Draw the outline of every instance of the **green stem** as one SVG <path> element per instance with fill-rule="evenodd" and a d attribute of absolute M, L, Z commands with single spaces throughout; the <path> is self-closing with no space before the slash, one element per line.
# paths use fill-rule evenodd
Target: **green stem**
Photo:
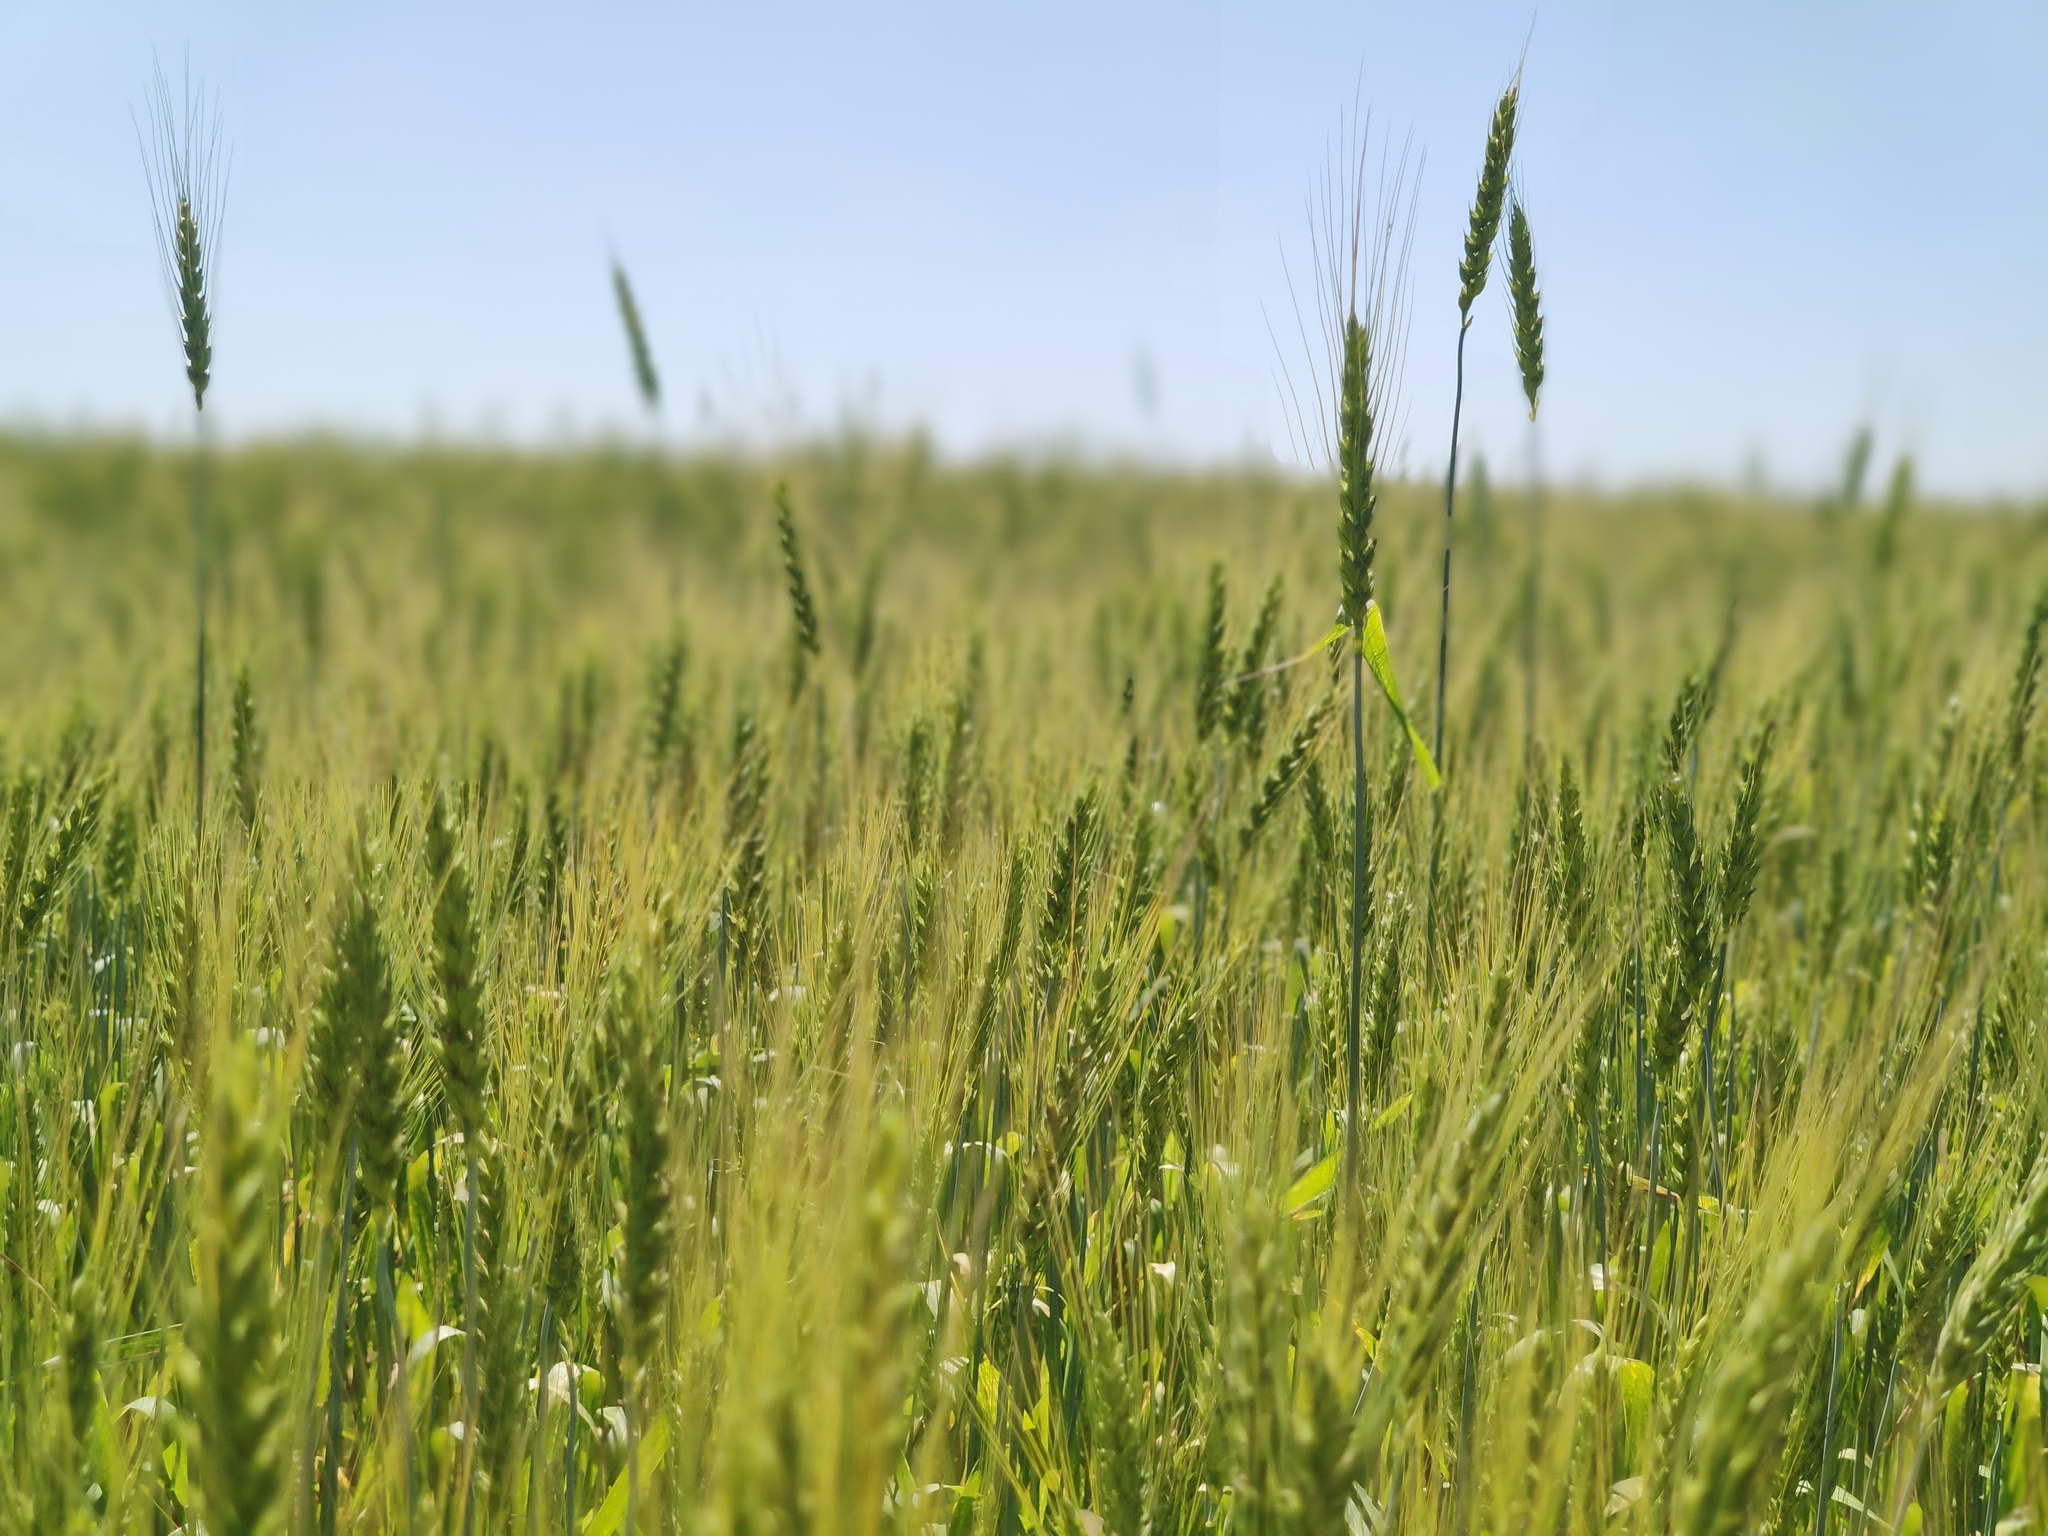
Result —
<path fill-rule="evenodd" d="M 462 1365 L 462 1383 L 465 1427 L 462 1462 L 462 1532 L 467 1536 L 474 1529 L 474 1479 L 479 1429 L 477 1423 L 476 1338 L 479 1304 L 475 1254 L 476 1207 L 478 1198 L 477 1163 L 472 1132 L 465 1127 L 465 1190 L 463 1244 L 464 1296 L 464 1331 Z"/>
<path fill-rule="evenodd" d="M 1470 322 L 1467 316 L 1461 322 L 1457 352 L 1454 409 L 1445 497 L 1445 513 L 1434 753 L 1440 772 L 1444 761 L 1444 738 L 1451 583 L 1452 545 L 1452 526 L 1457 466 L 1458 436 L 1462 405 L 1464 346 Z"/>
<path fill-rule="evenodd" d="M 1345 1202 L 1352 1200 L 1358 1164 L 1358 1122 L 1361 1098 L 1361 1018 L 1363 971 L 1362 964 L 1366 895 L 1366 829 L 1363 724 L 1363 674 L 1362 647 L 1354 644 L 1352 717 L 1353 751 L 1353 844 L 1350 928 L 1350 977 L 1346 1045 Z"/>
<path fill-rule="evenodd" d="M 349 1144 L 340 1209 L 336 1272 L 336 1294 L 331 1349 L 329 1394 L 327 1404 L 328 1432 L 328 1452 L 321 1479 L 321 1529 L 324 1536 L 334 1536 L 338 1508 L 338 1474 L 343 1442 L 343 1396 L 347 1349 L 346 1308 L 350 1231 L 357 1165 L 357 1146 L 352 1136 Z"/>

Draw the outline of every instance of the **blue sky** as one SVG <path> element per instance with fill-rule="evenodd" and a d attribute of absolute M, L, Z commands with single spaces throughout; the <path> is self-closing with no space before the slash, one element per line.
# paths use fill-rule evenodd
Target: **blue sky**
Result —
<path fill-rule="evenodd" d="M 234 155 L 216 302 L 221 321 L 209 413 L 230 436 L 307 430 L 539 440 L 644 432 L 605 276 L 614 249 L 634 275 L 669 395 L 662 430 L 676 441 L 925 425 L 947 452 L 1054 445 L 1207 461 L 1290 453 L 1276 363 L 1301 364 L 1285 268 L 1307 257 L 1306 198 L 1353 106 L 1369 110 L 1374 138 L 1418 162 L 1410 342 L 1394 460 L 1413 473 L 1440 473 L 1451 406 L 1456 257 L 1489 110 L 1528 42 L 1519 173 L 1534 227 L 1551 337 L 1539 453 L 1547 474 L 1617 483 L 1690 477 L 1818 486 L 1862 420 L 1939 491 L 2033 495 L 2048 489 L 2048 177 L 2040 117 L 2048 12 L 2033 0 L 1938 4 L 1263 4 L 633 5 L 7 5 L 0 23 L 0 421 L 178 430 L 181 379 L 155 256 L 135 127 L 156 57 L 217 89 Z M 1498 285 L 1481 299 L 1468 350 L 1468 432 L 1504 476 L 1530 456 Z"/>

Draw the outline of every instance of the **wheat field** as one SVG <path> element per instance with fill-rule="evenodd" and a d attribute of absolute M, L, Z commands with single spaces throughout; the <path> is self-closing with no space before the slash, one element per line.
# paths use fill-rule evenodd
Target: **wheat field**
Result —
<path fill-rule="evenodd" d="M 2044 1510 L 2040 1378 L 2048 1281 L 2042 751 L 2035 731 L 2048 525 L 2015 509 L 1796 505 L 1705 493 L 1530 498 L 1465 475 L 1439 790 L 1377 698 L 1358 716 L 1365 796 L 1355 799 L 1346 647 L 1313 652 L 1341 598 L 1336 495 L 1314 478 L 935 459 L 919 445 L 845 441 L 776 459 L 277 447 L 193 455 L 128 443 L 0 443 L 0 913 L 0 1508 L 19 1531 L 864 1533 L 1901 1532 L 2012 1536 Z M 1375 596 L 1414 717 L 1433 726 L 1440 487 L 1380 484 Z M 211 684 L 195 740 L 190 487 L 204 469 Z M 1356 1116 L 1347 1020 L 1357 956 Z"/>

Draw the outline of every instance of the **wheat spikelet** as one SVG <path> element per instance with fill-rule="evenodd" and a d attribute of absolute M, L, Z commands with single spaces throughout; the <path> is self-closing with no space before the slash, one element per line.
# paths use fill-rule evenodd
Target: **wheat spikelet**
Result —
<path fill-rule="evenodd" d="M 124 904 L 133 890 L 140 854 L 140 834 L 137 815 L 132 798 L 126 793 L 117 796 L 107 822 L 100 857 L 100 884 L 109 902 L 117 907 Z"/>
<path fill-rule="evenodd" d="M 37 933 L 67 881 L 82 864 L 98 826 L 99 814 L 107 786 L 107 778 L 97 773 L 86 781 L 56 828 L 32 873 L 23 878 L 16 916 L 16 945 L 25 948 Z"/>
<path fill-rule="evenodd" d="M 383 878 L 365 835 L 358 840 L 330 943 L 330 958 L 317 1000 L 314 1042 L 314 1109 L 325 1129 L 320 1143 L 338 1152 L 351 1130 L 357 1142 L 362 1186 L 373 1207 L 387 1207 L 397 1194 L 402 1171 L 403 1069 L 388 959 L 378 920 Z"/>
<path fill-rule="evenodd" d="M 1051 868 L 1041 911 L 1037 951 L 1040 985 L 1048 996 L 1063 982 L 1068 972 L 1075 941 L 1085 926 L 1097 817 L 1096 797 L 1092 787 L 1077 794 L 1053 843 Z"/>
<path fill-rule="evenodd" d="M 1519 82 L 1511 83 L 1499 99 L 1489 128 L 1480 175 L 1468 221 L 1463 254 L 1459 267 L 1459 306 L 1461 317 L 1469 317 L 1471 306 L 1486 286 L 1493 247 L 1499 230 L 1507 188 L 1509 166 L 1514 146 L 1519 95 Z"/>
<path fill-rule="evenodd" d="M 1495 1091 L 1480 1102 L 1448 1149 L 1415 1231 L 1411 1234 L 1391 1317 L 1375 1358 L 1374 1377 L 1353 1432 L 1352 1444 L 1366 1465 L 1377 1459 L 1381 1439 L 1406 1411 L 1450 1329 L 1467 1274 L 1481 1245 L 1476 1240 L 1489 1199 L 1488 1185 L 1507 1104 L 1506 1093 Z"/>
<path fill-rule="evenodd" d="M 1273 649 L 1278 630 L 1284 591 L 1283 579 L 1277 572 L 1268 583 L 1251 633 L 1240 657 L 1237 676 L 1230 684 L 1224 712 L 1224 723 L 1228 735 L 1242 746 L 1247 757 L 1255 759 L 1263 749 L 1267 702 L 1272 690 L 1272 681 L 1261 673 Z"/>
<path fill-rule="evenodd" d="M 1508 276 L 1514 345 L 1523 389 L 1532 422 L 1536 418 L 1539 394 L 1545 377 L 1543 322 L 1528 217 L 1519 196 L 1513 200 L 1509 218 Z"/>
<path fill-rule="evenodd" d="M 775 488 L 778 535 L 795 628 L 795 649 L 791 698 L 800 694 L 807 674 L 806 660 L 820 654 L 819 624 L 815 606 L 809 590 L 801 558 L 791 505 L 785 484 L 778 482 Z"/>
<path fill-rule="evenodd" d="M 2005 754 L 2008 773 L 2017 775 L 2023 766 L 2034 713 L 2043 655 L 2044 632 L 2048 632 L 2048 594 L 2036 599 L 2030 614 L 2020 661 L 2015 673 L 2005 735 Z"/>
<path fill-rule="evenodd" d="M 1297 724 L 1285 747 L 1264 778 L 1257 797 L 1249 809 L 1239 836 L 1240 850 L 1248 850 L 1266 824 L 1277 811 L 1288 792 L 1301 776 L 1318 743 L 1322 729 L 1337 706 L 1334 697 L 1325 697 L 1313 703 Z"/>
<path fill-rule="evenodd" d="M 1830 1295 L 1823 1281 L 1835 1256 L 1838 1234 L 1826 1218 L 1813 1222 L 1793 1244 L 1778 1251 L 1732 1338 L 1696 1420 L 1687 1472 L 1678 1492 L 1674 1528 L 1679 1536 L 1729 1536 L 1745 1527 L 1771 1448 L 1778 1442 L 1800 1364 L 1814 1346 Z"/>
<path fill-rule="evenodd" d="M 1735 804 L 1719 864 L 1718 877 L 1718 903 L 1723 934 L 1733 932 L 1747 912 L 1759 874 L 1764 843 L 1761 820 L 1764 785 L 1775 729 L 1775 721 L 1766 720 L 1741 768 Z"/>
<path fill-rule="evenodd" d="M 2027 1277 L 2048 1268 L 2048 1156 L 2038 1157 L 2023 1191 L 1962 1279 L 1942 1327 L 1925 1388 L 1930 1411 L 1977 1369 L 1995 1337 L 2023 1300 Z"/>
<path fill-rule="evenodd" d="M 1339 556 L 1342 611 L 1346 622 L 1357 629 L 1373 599 L 1376 541 L 1372 533 L 1376 507 L 1374 483 L 1374 398 L 1371 335 L 1354 312 L 1345 316 L 1338 397 L 1338 444 Z"/>
<path fill-rule="evenodd" d="M 436 1027 L 445 1095 L 468 1145 L 483 1134 L 488 1077 L 484 1051 L 478 942 L 472 909 L 472 889 L 466 860 L 458 845 L 460 828 L 438 789 L 428 813 L 425 842 L 427 871 L 434 898 L 432 925 L 434 977 L 439 999 Z"/>

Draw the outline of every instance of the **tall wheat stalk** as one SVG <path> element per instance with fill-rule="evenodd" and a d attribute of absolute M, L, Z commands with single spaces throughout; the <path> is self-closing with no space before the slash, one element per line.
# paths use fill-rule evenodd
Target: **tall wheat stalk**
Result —
<path fill-rule="evenodd" d="M 191 508 L 196 604 L 194 736 L 195 758 L 195 860 L 204 829 L 207 607 L 209 599 L 207 454 L 203 402 L 213 372 L 210 264 L 216 254 L 226 187 L 226 168 L 221 158 L 221 124 L 216 106 L 187 80 L 176 98 L 160 68 L 155 73 L 147 111 L 148 136 L 142 147 L 160 259 L 194 405 L 194 452 Z"/>
<path fill-rule="evenodd" d="M 1465 342 L 1471 322 L 1471 307 L 1485 288 L 1506 194 L 1509 164 L 1514 147 L 1519 91 L 1519 74 L 1501 95 L 1490 127 L 1459 269 L 1459 327 L 1453 416 L 1446 484 L 1434 751 L 1439 764 L 1443 756 L 1451 590 L 1453 514 L 1455 499 L 1459 427 L 1462 408 Z"/>
<path fill-rule="evenodd" d="M 1351 652 L 1352 840 L 1345 1062 L 1344 1200 L 1352 1197 L 1357 1169 L 1357 1125 L 1360 1113 L 1363 959 L 1369 910 L 1370 818 L 1365 791 L 1364 674 L 1369 665 L 1421 756 L 1427 755 L 1398 701 L 1374 593 L 1375 425 L 1391 411 L 1405 344 L 1407 257 L 1413 225 L 1413 200 L 1406 196 L 1405 159 L 1383 178 L 1370 225 L 1365 200 L 1368 134 L 1360 130 L 1351 154 L 1325 179 L 1312 213 L 1315 288 L 1325 363 L 1308 371 L 1316 411 L 1313 422 L 1290 387 L 1290 405 L 1304 446 L 1321 445 L 1322 456 L 1337 470 L 1340 591 L 1339 634 L 1347 637 Z"/>

